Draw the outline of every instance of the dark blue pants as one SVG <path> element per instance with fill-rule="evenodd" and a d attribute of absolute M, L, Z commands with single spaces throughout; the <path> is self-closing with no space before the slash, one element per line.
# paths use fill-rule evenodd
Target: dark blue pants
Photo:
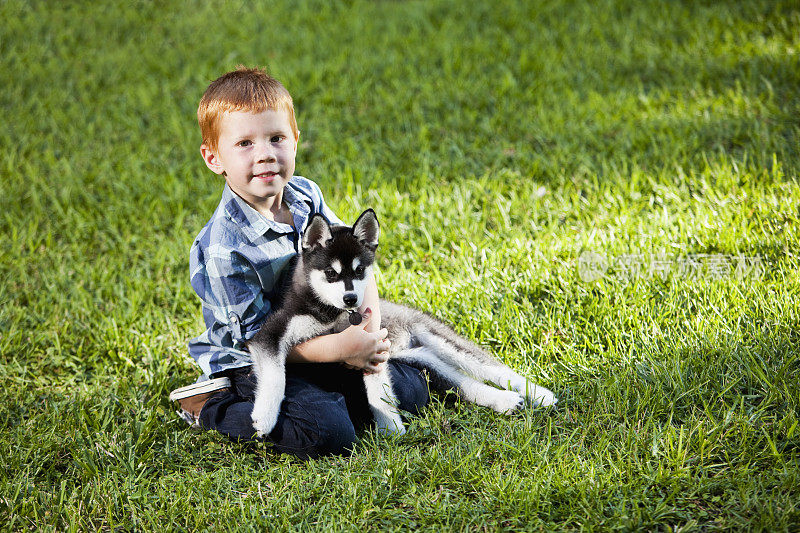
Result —
<path fill-rule="evenodd" d="M 266 438 L 280 452 L 292 454 L 303 459 L 325 455 L 349 453 L 356 441 L 356 433 L 370 425 L 373 420 L 367 401 L 362 373 L 337 363 L 318 363 L 314 364 L 286 364 L 286 391 L 276 426 Z M 230 389 L 219 392 L 207 401 L 200 414 L 201 427 L 215 430 L 235 440 L 256 440 L 251 418 L 255 386 L 255 375 L 247 368 L 235 372 L 229 376 L 232 382 Z M 395 393 L 401 410 L 416 415 L 429 401 L 427 381 L 419 369 L 391 360 L 388 364 Z"/>

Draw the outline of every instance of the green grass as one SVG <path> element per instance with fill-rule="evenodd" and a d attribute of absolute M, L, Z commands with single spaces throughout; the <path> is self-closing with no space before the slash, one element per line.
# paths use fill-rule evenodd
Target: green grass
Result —
<path fill-rule="evenodd" d="M 0 524 L 7 530 L 305 529 L 716 530 L 798 530 L 800 526 L 800 223 L 800 10 L 795 2 L 280 2 L 273 5 L 138 2 L 132 5 L 8 1 L 0 3 L 0 179 L 3 203 L 0 212 Z M 379 281 L 383 295 L 430 311 L 559 395 L 559 409 L 503 417 L 473 405 L 438 398 L 399 440 L 365 434 L 354 455 L 303 462 L 187 428 L 167 400 L 168 391 L 197 377 L 184 343 L 202 330 L 199 302 L 188 284 L 188 247 L 217 204 L 222 182 L 201 163 L 195 108 L 207 82 L 240 63 L 266 66 L 295 95 L 301 139 L 296 171 L 319 182 L 330 205 L 349 222 L 365 207 L 375 207 L 383 224 Z M 614 268 L 597 282 L 583 282 L 577 272 L 578 257 L 589 250 L 613 260 L 638 253 L 648 260 L 671 253 L 676 264 L 695 254 L 761 257 L 762 277 L 648 277 L 627 281 Z"/>

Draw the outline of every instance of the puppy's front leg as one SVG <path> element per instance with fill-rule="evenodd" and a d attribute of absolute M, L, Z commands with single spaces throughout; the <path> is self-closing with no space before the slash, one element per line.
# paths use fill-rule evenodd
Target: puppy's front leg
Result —
<path fill-rule="evenodd" d="M 387 364 L 383 364 L 382 370 L 376 373 L 364 375 L 364 379 L 368 401 L 376 423 L 376 428 L 379 432 L 402 435 L 406 432 L 405 428 L 399 414 L 397 406 L 398 402 L 393 391 Z"/>
<path fill-rule="evenodd" d="M 268 435 L 276 425 L 282 401 L 284 397 L 286 380 L 285 371 L 285 358 L 276 353 L 271 354 L 258 350 L 251 350 L 257 379 L 253 410 L 251 416 L 256 433 L 260 437 Z"/>

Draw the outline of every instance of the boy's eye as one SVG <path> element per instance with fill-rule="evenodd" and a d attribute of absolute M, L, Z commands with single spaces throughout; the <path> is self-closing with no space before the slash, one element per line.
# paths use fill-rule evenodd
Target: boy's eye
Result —
<path fill-rule="evenodd" d="M 237 143 L 237 145 L 242 146 L 244 147 L 249 146 L 252 144 L 252 141 L 248 140 L 242 140 Z"/>
<path fill-rule="evenodd" d="M 275 143 L 281 142 L 284 138 L 283 136 L 277 135 L 272 137 L 271 136 L 270 142 Z"/>
<path fill-rule="evenodd" d="M 336 279 L 337 274 L 335 270 L 332 268 L 328 268 L 324 270 L 324 274 L 325 274 L 328 281 L 332 281 Z"/>

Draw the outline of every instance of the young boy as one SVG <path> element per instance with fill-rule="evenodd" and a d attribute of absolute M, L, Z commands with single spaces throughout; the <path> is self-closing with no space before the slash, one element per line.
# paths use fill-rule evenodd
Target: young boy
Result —
<path fill-rule="evenodd" d="M 201 299 L 206 330 L 189 342 L 189 351 L 203 372 L 197 383 L 172 392 L 171 398 L 180 401 L 184 416 L 191 424 L 218 431 L 234 439 L 256 439 L 251 416 L 254 393 L 254 377 L 246 344 L 280 299 L 289 261 L 298 251 L 302 232 L 312 215 L 320 212 L 331 224 L 343 224 L 327 206 L 316 183 L 294 175 L 298 135 L 292 99 L 285 87 L 262 70 L 241 67 L 213 81 L 203 95 L 197 113 L 202 136 L 201 155 L 208 168 L 226 180 L 220 204 L 193 244 L 190 253 L 191 285 Z M 339 333 L 320 336 L 295 347 L 288 356 L 286 391 L 277 425 L 267 438 L 279 451 L 305 458 L 349 452 L 356 439 L 356 432 L 372 421 L 362 380 L 363 372 L 374 372 L 381 364 L 388 364 L 401 409 L 415 414 L 428 402 L 427 382 L 418 370 L 394 361 L 386 362 L 387 330 L 381 329 L 377 287 L 373 278 L 369 283 L 362 310 L 366 320 Z"/>

